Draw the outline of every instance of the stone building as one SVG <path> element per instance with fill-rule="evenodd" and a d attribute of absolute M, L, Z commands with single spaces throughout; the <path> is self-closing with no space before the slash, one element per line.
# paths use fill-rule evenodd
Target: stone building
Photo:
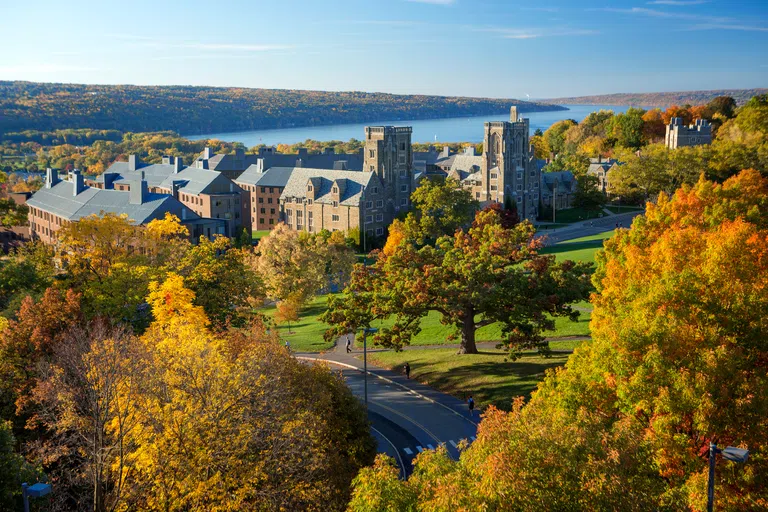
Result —
<path fill-rule="evenodd" d="M 387 213 L 391 198 L 387 194 L 386 188 L 376 172 L 342 171 L 319 169 L 293 168 L 280 197 L 281 219 L 289 226 L 296 230 L 316 233 L 324 229 L 345 232 L 357 228 L 369 236 L 383 236 L 389 223 Z"/>
<path fill-rule="evenodd" d="M 412 165 L 413 159 L 411 139 L 412 133 L 412 127 L 377 126 L 365 127 L 365 138 L 363 172 L 376 174 L 382 187 L 384 207 L 384 218 L 388 226 L 399 213 L 410 208 L 410 194 L 413 190 L 415 183 Z"/>
<path fill-rule="evenodd" d="M 587 172 L 587 174 L 597 177 L 598 189 L 602 192 L 608 194 L 608 178 L 611 171 L 615 170 L 619 166 L 623 164 L 614 159 L 606 159 L 600 156 L 594 158 L 590 158 L 590 163 Z"/>
<path fill-rule="evenodd" d="M 557 210 L 572 208 L 577 186 L 577 182 L 574 175 L 571 171 L 560 171 L 556 172 L 545 172 L 541 173 L 541 206 L 551 211 L 554 203 L 554 209 Z"/>
<path fill-rule="evenodd" d="M 126 216 L 135 225 L 143 225 L 155 219 L 162 219 L 167 212 L 176 215 L 189 230 L 191 240 L 197 240 L 201 236 L 211 237 L 216 234 L 224 234 L 225 223 L 219 220 L 202 218 L 172 196 L 149 191 L 147 181 L 138 177 L 128 191 L 91 187 L 85 184 L 83 177 L 78 170 L 70 172 L 68 180 L 60 180 L 57 172 L 48 169 L 44 186 L 27 201 L 30 236 L 48 243 L 55 243 L 57 231 L 63 226 L 89 216 L 107 213 Z"/>
<path fill-rule="evenodd" d="M 670 120 L 670 124 L 666 128 L 665 143 L 667 148 L 674 149 L 681 147 L 711 144 L 712 140 L 712 133 L 711 124 L 706 119 L 698 119 L 692 124 L 686 127 L 683 124 L 682 118 L 676 117 Z"/>

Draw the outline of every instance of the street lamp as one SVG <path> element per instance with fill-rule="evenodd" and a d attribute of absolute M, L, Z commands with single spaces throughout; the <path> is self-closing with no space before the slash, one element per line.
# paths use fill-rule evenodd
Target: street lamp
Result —
<path fill-rule="evenodd" d="M 52 491 L 52 486 L 49 484 L 41 483 L 37 483 L 30 486 L 26 483 L 22 483 L 22 493 L 24 509 L 25 512 L 29 512 L 30 509 L 29 504 L 29 497 L 35 498 L 42 497 L 48 494 Z"/>
<path fill-rule="evenodd" d="M 374 334 L 379 330 L 375 328 L 363 328 L 363 337 L 364 359 L 364 399 L 366 410 L 368 407 L 368 383 L 367 360 L 367 334 Z"/>
<path fill-rule="evenodd" d="M 707 512 L 713 512 L 714 500 L 714 486 L 716 454 L 721 453 L 724 459 L 739 463 L 745 463 L 748 458 L 748 450 L 730 446 L 724 449 L 719 449 L 716 444 L 710 442 L 709 455 L 709 468 L 708 491 L 708 497 Z"/>

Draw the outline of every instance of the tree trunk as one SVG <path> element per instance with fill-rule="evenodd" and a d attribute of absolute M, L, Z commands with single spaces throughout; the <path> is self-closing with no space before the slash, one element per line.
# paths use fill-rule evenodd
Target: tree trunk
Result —
<path fill-rule="evenodd" d="M 474 319 L 474 312 L 472 310 L 462 317 L 461 334 L 461 343 L 459 349 L 458 354 L 477 354 L 478 352 L 475 341 L 475 337 L 476 329 Z"/>

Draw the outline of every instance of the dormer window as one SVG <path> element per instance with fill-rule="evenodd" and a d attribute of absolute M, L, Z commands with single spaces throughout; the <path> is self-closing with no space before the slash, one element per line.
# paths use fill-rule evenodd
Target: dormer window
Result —
<path fill-rule="evenodd" d="M 311 184 L 309 186 L 308 184 L 307 190 L 308 192 L 312 192 L 313 190 L 313 188 Z"/>
<path fill-rule="evenodd" d="M 338 194 L 338 188 L 339 187 L 335 186 L 333 187 L 332 188 L 332 193 L 334 194 Z"/>

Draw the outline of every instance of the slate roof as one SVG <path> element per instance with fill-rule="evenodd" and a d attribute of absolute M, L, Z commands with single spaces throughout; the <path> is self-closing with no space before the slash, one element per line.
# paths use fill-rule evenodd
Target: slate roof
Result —
<path fill-rule="evenodd" d="M 570 171 L 559 171 L 555 172 L 545 172 L 541 174 L 542 191 L 552 193 L 555 181 L 557 181 L 558 185 L 557 192 L 562 194 L 565 193 L 565 194 L 573 192 L 576 182 L 574 174 Z"/>
<path fill-rule="evenodd" d="M 183 182 L 182 188 L 184 192 L 194 195 L 208 192 L 209 187 L 221 176 L 224 176 L 220 172 L 207 169 L 202 169 L 194 167 L 188 167 L 177 173 L 172 173 L 158 186 L 163 189 L 172 190 L 172 183 L 178 181 Z"/>
<path fill-rule="evenodd" d="M 330 153 L 295 153 L 285 154 L 281 153 L 263 154 L 245 154 L 243 159 L 238 161 L 234 154 L 220 154 L 212 155 L 208 160 L 208 167 L 213 170 L 246 169 L 253 165 L 258 165 L 263 172 L 274 167 L 295 167 L 300 166 L 306 168 L 333 169 L 336 162 L 344 161 L 348 170 L 362 170 L 363 162 L 362 150 L 355 153 L 342 154 Z M 203 160 L 202 153 L 195 161 Z"/>
<path fill-rule="evenodd" d="M 154 219 L 163 217 L 166 212 L 170 212 L 185 220 L 200 219 L 195 213 L 170 195 L 148 193 L 143 204 L 130 204 L 130 193 L 126 191 L 104 190 L 91 187 L 86 187 L 78 196 L 73 196 L 73 183 L 69 181 L 61 181 L 50 188 L 42 188 L 33 195 L 27 203 L 31 207 L 35 207 L 71 221 L 76 221 L 93 214 L 99 215 L 103 213 L 126 214 L 134 225 L 144 224 Z M 187 212 L 182 215 L 183 209 Z"/>
<path fill-rule="evenodd" d="M 363 187 L 367 187 L 374 177 L 373 173 L 358 171 L 340 171 L 323 169 L 303 168 L 293 168 L 281 197 L 282 200 L 289 197 L 306 199 L 307 191 L 307 184 L 311 178 L 315 186 L 314 193 L 315 197 L 314 202 L 327 203 L 332 203 L 331 189 L 333 182 L 339 180 L 346 180 L 346 186 L 342 187 L 339 204 L 350 206 L 359 206 Z"/>
<path fill-rule="evenodd" d="M 248 185 L 254 185 L 272 187 L 285 187 L 290 177 L 293 167 L 273 167 L 264 172 L 260 172 L 257 165 L 250 165 L 234 182 Z"/>
<path fill-rule="evenodd" d="M 456 154 L 448 158 L 453 158 L 450 170 L 453 171 L 461 171 L 473 173 L 477 171 L 472 168 L 476 166 L 478 170 L 482 169 L 483 157 L 474 155 L 464 154 Z"/>
<path fill-rule="evenodd" d="M 104 173 L 117 173 L 121 176 L 113 182 L 121 184 L 129 184 L 136 181 L 141 178 L 141 173 L 144 172 L 144 177 L 149 187 L 159 187 L 166 179 L 169 175 L 174 174 L 175 170 L 174 165 L 164 164 L 151 164 L 140 167 L 134 171 L 129 170 L 129 166 L 128 162 L 115 161 Z M 94 180 L 103 184 L 104 179 L 102 174 Z"/>

